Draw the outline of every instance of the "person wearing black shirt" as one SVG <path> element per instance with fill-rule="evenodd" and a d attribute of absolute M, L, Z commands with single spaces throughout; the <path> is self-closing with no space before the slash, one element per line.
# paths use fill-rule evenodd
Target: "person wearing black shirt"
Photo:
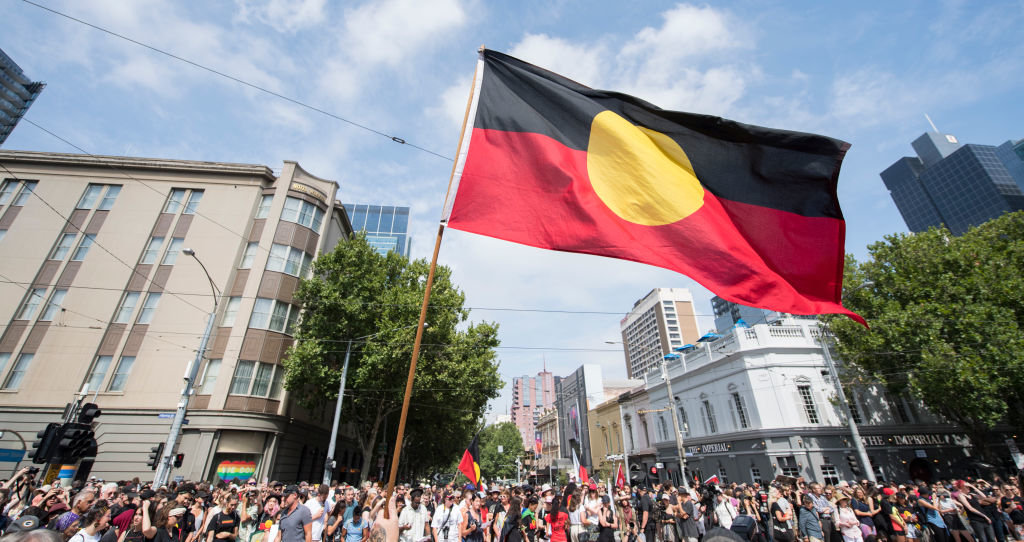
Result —
<path fill-rule="evenodd" d="M 207 542 L 214 542 L 214 540 L 228 542 L 235 542 L 238 536 L 238 530 L 240 522 L 240 517 L 237 511 L 238 499 L 237 495 L 230 495 L 225 501 L 223 510 L 212 517 L 208 524 L 206 538 Z"/>
<path fill-rule="evenodd" d="M 654 503 L 649 494 L 648 489 L 642 485 L 639 489 L 638 517 L 640 524 L 640 528 L 645 537 L 645 542 L 655 542 L 656 522 L 651 521 L 654 511 Z"/>

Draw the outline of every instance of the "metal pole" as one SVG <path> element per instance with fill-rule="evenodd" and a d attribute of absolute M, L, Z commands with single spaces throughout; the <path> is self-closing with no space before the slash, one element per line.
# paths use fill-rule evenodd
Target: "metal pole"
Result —
<path fill-rule="evenodd" d="M 622 440 L 622 448 L 624 467 L 625 470 L 624 475 L 627 481 L 627 487 L 629 484 L 630 469 L 628 455 L 628 448 L 626 445 L 628 441 L 626 437 L 626 427 L 624 421 L 623 407 L 620 403 L 619 407 L 620 413 L 620 421 Z"/>
<path fill-rule="evenodd" d="M 188 403 L 207 345 L 212 329 L 216 314 L 216 298 L 213 311 L 209 314 L 206 326 L 200 344 L 185 380 L 185 386 L 173 420 L 160 463 L 156 472 L 153 485 L 157 488 L 166 484 L 171 468 L 171 464 L 177 442 L 186 414 Z"/>
<path fill-rule="evenodd" d="M 335 409 L 331 435 L 329 442 L 322 483 L 325 485 L 330 485 L 334 466 L 333 458 L 335 454 L 336 446 L 336 440 L 339 427 L 341 410 L 342 406 L 351 350 L 352 342 L 350 339 L 347 345 L 342 374 L 340 379 L 338 396 Z"/>
<path fill-rule="evenodd" d="M 858 427 L 853 418 L 845 393 L 844 389 L 839 379 L 835 365 L 825 338 L 828 333 L 828 327 L 823 325 L 820 340 L 822 346 L 824 359 L 831 378 L 836 388 L 842 412 L 846 418 L 855 447 L 861 463 L 865 470 L 866 477 L 870 482 L 875 483 L 876 479 L 873 467 L 867 454 L 860 435 Z"/>
<path fill-rule="evenodd" d="M 683 487 L 688 490 L 690 486 L 686 474 L 686 462 L 682 431 L 680 422 L 678 419 L 678 411 L 672 389 L 667 367 L 667 358 L 663 357 L 661 363 L 662 373 L 668 396 L 668 403 L 671 410 L 671 416 L 674 428 L 677 451 L 679 455 L 680 463 L 680 474 Z"/>

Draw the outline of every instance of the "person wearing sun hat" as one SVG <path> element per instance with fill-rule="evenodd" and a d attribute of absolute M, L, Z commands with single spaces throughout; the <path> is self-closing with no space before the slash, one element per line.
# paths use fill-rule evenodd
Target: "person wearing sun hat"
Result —
<path fill-rule="evenodd" d="M 839 527 L 845 542 L 863 542 L 863 534 L 860 528 L 860 522 L 851 506 L 851 498 L 844 493 L 841 493 L 836 500 L 836 505 L 838 509 L 836 525 Z"/>

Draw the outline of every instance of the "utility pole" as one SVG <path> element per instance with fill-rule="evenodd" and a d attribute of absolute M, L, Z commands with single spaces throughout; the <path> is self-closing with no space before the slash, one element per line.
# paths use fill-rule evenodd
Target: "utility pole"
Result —
<path fill-rule="evenodd" d="M 867 454 L 856 423 L 853 417 L 844 389 L 840 381 L 826 338 L 830 334 L 827 326 L 822 325 L 820 339 L 825 363 L 836 390 L 842 412 L 846 419 L 859 459 L 865 470 L 865 476 L 870 482 L 875 483 L 876 479 L 873 467 Z"/>
<path fill-rule="evenodd" d="M 690 486 L 686 472 L 686 461 L 683 438 L 674 395 L 672 388 L 667 366 L 668 359 L 680 359 L 680 355 L 676 354 L 669 354 L 662 357 L 661 368 L 663 378 L 668 396 L 668 404 L 671 411 L 671 418 L 673 422 L 677 451 L 680 462 L 680 472 L 681 482 L 684 488 L 688 490 Z"/>

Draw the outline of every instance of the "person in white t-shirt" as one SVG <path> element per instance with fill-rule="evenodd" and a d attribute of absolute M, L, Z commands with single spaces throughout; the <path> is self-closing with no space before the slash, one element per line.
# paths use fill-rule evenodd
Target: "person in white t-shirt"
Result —
<path fill-rule="evenodd" d="M 325 511 L 325 504 L 329 491 L 329 487 L 322 483 L 317 489 L 316 493 L 307 500 L 304 504 L 310 511 L 312 522 L 311 540 L 319 542 L 321 540 L 324 529 Z"/>
<path fill-rule="evenodd" d="M 450 493 L 444 496 L 443 505 L 438 507 L 435 511 L 431 526 L 435 542 L 460 542 L 461 538 L 460 533 L 460 527 L 463 518 L 459 507 L 455 501 L 456 495 Z"/>

